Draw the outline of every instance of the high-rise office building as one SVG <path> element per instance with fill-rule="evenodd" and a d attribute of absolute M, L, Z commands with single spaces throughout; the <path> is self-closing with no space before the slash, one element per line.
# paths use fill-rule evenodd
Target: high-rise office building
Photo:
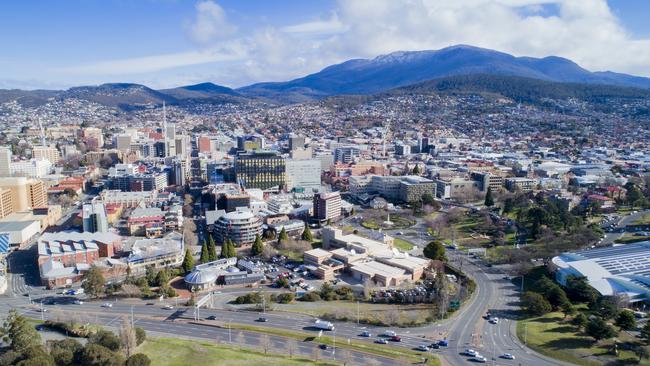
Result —
<path fill-rule="evenodd" d="M 11 191 L 12 212 L 24 211 L 38 207 L 47 207 L 47 191 L 43 182 L 39 180 L 26 178 L 27 177 L 5 177 L 0 179 L 0 188 Z"/>
<path fill-rule="evenodd" d="M 132 135 L 128 134 L 121 134 L 116 136 L 116 148 L 121 151 L 126 152 L 126 151 L 130 151 L 132 142 Z"/>
<path fill-rule="evenodd" d="M 10 148 L 8 147 L 0 147 L 0 177 L 10 177 L 11 175 L 11 161 L 12 153 Z"/>
<path fill-rule="evenodd" d="M 311 193 L 318 192 L 321 187 L 321 163 L 320 159 L 306 159 L 302 160 L 290 159 L 286 159 L 286 190 L 290 191 L 294 190 L 298 192 Z"/>
<path fill-rule="evenodd" d="M 355 147 L 338 147 L 334 151 L 335 162 L 347 164 L 353 162 L 355 158 L 359 157 L 360 153 L 359 149 Z"/>
<path fill-rule="evenodd" d="M 13 176 L 22 176 L 34 178 L 41 178 L 51 173 L 52 172 L 53 164 L 48 160 L 44 160 L 30 159 L 32 160 L 19 161 L 11 163 L 11 172 Z"/>
<path fill-rule="evenodd" d="M 341 197 L 339 192 L 333 192 L 329 193 L 322 193 L 316 194 L 313 198 L 313 213 L 315 218 L 321 221 L 325 221 L 338 218 L 341 214 Z"/>
<path fill-rule="evenodd" d="M 247 188 L 256 188 L 264 190 L 275 190 L 280 189 L 285 186 L 286 182 L 285 175 L 285 160 L 276 153 L 268 152 L 255 152 L 239 154 L 235 160 L 235 169 L 236 179 L 238 183 Z"/>

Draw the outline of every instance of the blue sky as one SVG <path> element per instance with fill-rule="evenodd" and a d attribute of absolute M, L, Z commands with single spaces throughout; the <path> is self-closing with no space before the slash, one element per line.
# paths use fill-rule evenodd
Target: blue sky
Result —
<path fill-rule="evenodd" d="M 459 43 L 492 48 L 518 55 L 540 56 L 555 55 L 567 57 L 592 70 L 610 70 L 650 76 L 650 1 L 636 0 L 325 0 L 284 1 L 278 0 L 95 0 L 37 1 L 0 1 L 0 88 L 65 88 L 76 85 L 110 82 L 139 82 L 158 88 L 208 81 L 234 87 L 260 81 L 285 80 L 317 71 L 330 64 L 357 57 L 369 57 L 400 50 L 436 49 Z"/>

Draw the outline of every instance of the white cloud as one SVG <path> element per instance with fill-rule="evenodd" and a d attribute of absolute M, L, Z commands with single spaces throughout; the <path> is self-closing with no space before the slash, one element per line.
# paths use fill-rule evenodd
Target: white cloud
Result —
<path fill-rule="evenodd" d="M 196 10 L 197 12 L 195 21 L 190 26 L 190 34 L 194 41 L 200 44 L 208 44 L 218 40 L 226 39 L 236 32 L 237 28 L 228 21 L 225 12 L 221 6 L 214 2 L 209 0 L 205 0 L 196 4 Z"/>
<path fill-rule="evenodd" d="M 608 70 L 650 76 L 650 40 L 632 38 L 604 0 L 339 0 L 335 8 L 319 17 L 311 13 L 305 21 L 279 26 L 263 26 L 238 29 L 228 17 L 223 8 L 213 1 L 207 0 L 196 4 L 196 16 L 186 29 L 189 38 L 195 42 L 196 49 L 192 51 L 135 58 L 104 61 L 63 69 L 68 74 L 108 76 L 130 75 L 141 80 L 159 80 L 168 86 L 191 80 L 200 81 L 203 74 L 206 81 L 238 86 L 260 81 L 286 80 L 317 71 L 331 64 L 359 57 L 371 57 L 400 50 L 437 49 L 457 44 L 466 44 L 499 50 L 517 55 L 541 57 L 554 55 L 566 57 L 591 70 Z"/>

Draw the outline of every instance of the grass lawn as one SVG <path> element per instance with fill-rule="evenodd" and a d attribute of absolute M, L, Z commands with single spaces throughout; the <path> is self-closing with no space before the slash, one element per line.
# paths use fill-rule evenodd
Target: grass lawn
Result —
<path fill-rule="evenodd" d="M 408 251 L 412 250 L 414 245 L 411 243 L 403 239 L 399 238 L 394 238 L 394 246 L 398 249 L 402 251 Z"/>
<path fill-rule="evenodd" d="M 650 237 L 646 236 L 640 236 L 628 233 L 625 233 L 619 238 L 614 241 L 617 243 L 628 244 L 643 241 L 650 240 Z"/>
<path fill-rule="evenodd" d="M 310 361 L 309 359 L 296 357 L 289 359 L 286 355 L 276 354 L 266 354 L 257 351 L 224 345 L 218 345 L 207 342 L 179 339 L 157 338 L 148 340 L 137 350 L 147 355 L 151 360 L 151 364 L 156 366 L 213 365 L 225 366 L 246 365 L 273 366 L 296 365 L 336 365 L 332 363 Z"/>
<path fill-rule="evenodd" d="M 643 215 L 642 215 L 638 218 L 631 224 L 635 225 L 650 225 L 650 213 L 648 213 Z"/>
<path fill-rule="evenodd" d="M 563 313 L 555 312 L 539 317 L 522 320 L 517 322 L 517 335 L 521 342 L 526 341 L 527 346 L 542 354 L 552 358 L 582 366 L 616 365 L 635 364 L 637 359 L 633 352 L 619 349 L 619 355 L 615 356 L 610 351 L 614 341 L 608 340 L 597 343 L 590 337 L 576 331 L 576 328 L 567 322 L 563 322 Z M 625 339 L 627 333 L 620 333 L 618 341 L 631 341 L 631 339 Z M 645 360 L 639 365 L 650 365 L 650 361 Z"/>

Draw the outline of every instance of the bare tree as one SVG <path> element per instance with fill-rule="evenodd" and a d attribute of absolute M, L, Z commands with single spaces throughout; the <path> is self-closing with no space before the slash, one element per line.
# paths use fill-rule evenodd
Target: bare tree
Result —
<path fill-rule="evenodd" d="M 128 358 L 134 353 L 137 346 L 137 341 L 134 329 L 131 326 L 130 320 L 126 317 L 122 317 L 122 324 L 119 330 L 119 335 L 122 348 Z"/>
<path fill-rule="evenodd" d="M 286 343 L 286 350 L 290 358 L 292 358 L 294 354 L 296 354 L 298 350 L 298 347 L 296 341 L 293 339 L 288 339 Z"/>
<path fill-rule="evenodd" d="M 142 292 L 138 286 L 131 284 L 123 284 L 122 287 L 122 292 L 128 297 L 137 297 L 141 296 Z"/>
<path fill-rule="evenodd" d="M 236 337 L 236 342 L 239 344 L 240 348 L 244 348 L 245 344 L 245 337 L 242 331 L 239 331 Z"/>
<path fill-rule="evenodd" d="M 272 345 L 272 343 L 269 336 L 266 334 L 262 334 L 260 338 L 260 345 L 261 345 L 263 349 L 265 354 L 269 351 Z"/>

